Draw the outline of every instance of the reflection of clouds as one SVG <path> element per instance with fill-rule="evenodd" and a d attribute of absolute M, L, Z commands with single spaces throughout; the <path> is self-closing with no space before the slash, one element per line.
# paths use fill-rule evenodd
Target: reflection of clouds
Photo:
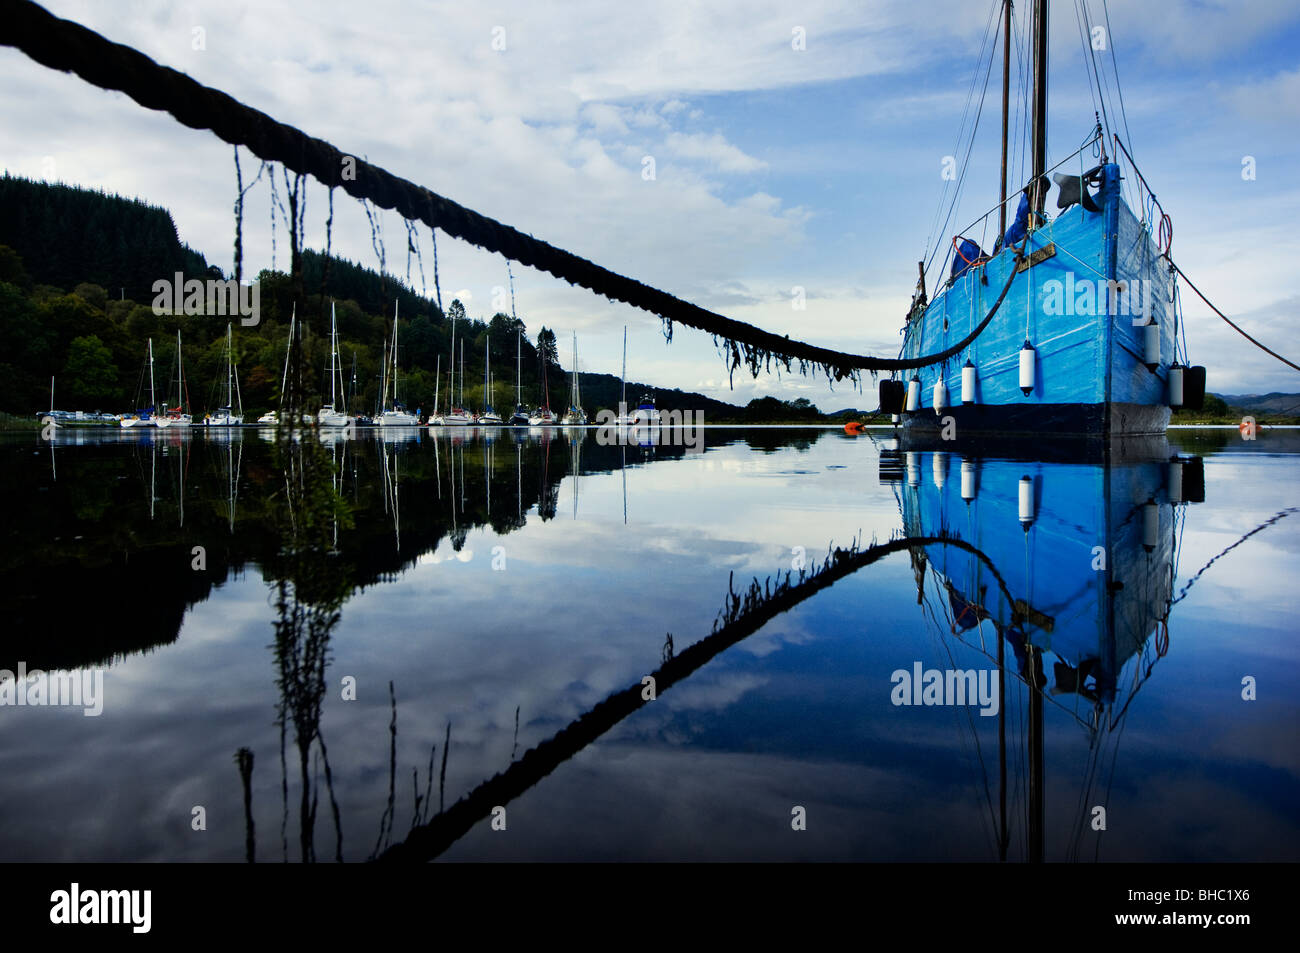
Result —
<path fill-rule="evenodd" d="M 437 550 L 431 553 L 427 553 L 419 557 L 416 561 L 417 565 L 429 564 L 434 565 L 449 562 L 470 563 L 474 556 L 474 551 L 467 546 L 458 552 L 453 549 L 449 540 L 444 539 L 440 543 Z"/>
<path fill-rule="evenodd" d="M 729 673 L 714 680 L 691 681 L 675 686 L 661 697 L 667 707 L 677 710 L 683 709 L 717 711 L 721 710 L 732 704 L 750 691 L 769 682 L 770 677 L 747 673 Z"/>
<path fill-rule="evenodd" d="M 781 617 L 772 622 L 766 627 L 740 643 L 735 649 L 762 659 L 788 645 L 804 645 L 816 639 L 815 634 L 800 625 L 795 619 Z"/>

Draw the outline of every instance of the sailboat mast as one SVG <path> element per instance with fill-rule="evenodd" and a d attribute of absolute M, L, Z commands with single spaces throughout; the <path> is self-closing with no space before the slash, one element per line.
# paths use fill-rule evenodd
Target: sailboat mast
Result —
<path fill-rule="evenodd" d="M 521 403 L 521 332 L 517 330 L 517 397 L 516 402 L 517 408 Z"/>
<path fill-rule="evenodd" d="M 438 355 L 435 376 L 435 401 L 433 414 L 436 418 L 438 414 L 440 382 L 440 355 Z"/>
<path fill-rule="evenodd" d="M 227 347 L 228 393 L 227 406 L 228 410 L 233 407 L 233 379 L 232 362 L 233 358 L 232 351 L 232 325 L 228 322 Z"/>
<path fill-rule="evenodd" d="M 150 408 L 152 412 L 156 406 L 155 386 L 154 377 L 154 361 L 152 347 L 152 339 L 149 337 L 148 342 L 149 365 L 150 371 Z"/>
<path fill-rule="evenodd" d="M 488 369 L 489 369 L 490 354 L 487 337 L 485 340 L 485 361 L 484 384 L 484 400 L 485 414 L 490 408 L 490 390 Z"/>
<path fill-rule="evenodd" d="M 1004 0 L 1004 46 L 1002 88 L 1001 164 L 999 195 L 999 237 L 1006 234 L 1006 218 L 1009 108 L 1009 81 L 1011 30 L 1011 0 Z"/>
<path fill-rule="evenodd" d="M 291 350 L 294 330 L 294 326 L 296 319 L 296 303 L 291 312 L 291 319 L 288 342 L 286 348 L 286 355 L 282 381 L 280 405 L 283 408 L 285 390 L 287 383 L 287 373 L 289 362 L 289 355 Z"/>
<path fill-rule="evenodd" d="M 178 328 L 177 335 L 178 398 L 177 405 L 178 411 L 183 409 L 183 378 L 181 348 L 181 334 Z"/>
<path fill-rule="evenodd" d="M 331 302 L 331 332 L 330 343 L 331 351 L 330 355 L 331 365 L 330 371 L 331 375 L 331 400 L 330 405 L 332 409 L 336 409 L 336 382 L 338 371 L 337 365 L 336 338 L 336 318 L 335 305 Z"/>
<path fill-rule="evenodd" d="M 398 301 L 395 299 L 394 324 L 392 355 L 393 400 L 394 411 L 396 410 L 397 400 L 397 335 L 398 313 Z"/>
<path fill-rule="evenodd" d="M 1033 0 L 1032 25 L 1033 75 L 1032 98 L 1032 181 L 1036 184 L 1032 192 L 1033 212 L 1040 216 L 1045 197 L 1036 186 L 1039 179 L 1045 174 L 1046 160 L 1048 73 L 1048 0 Z"/>

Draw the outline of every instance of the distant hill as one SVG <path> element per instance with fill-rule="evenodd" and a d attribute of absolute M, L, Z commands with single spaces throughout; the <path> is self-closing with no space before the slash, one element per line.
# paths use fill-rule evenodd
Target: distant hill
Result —
<path fill-rule="evenodd" d="M 1236 395 L 1218 394 L 1229 406 L 1259 413 L 1274 413 L 1283 414 L 1300 412 L 1300 394 L 1274 392 L 1261 395 Z"/>

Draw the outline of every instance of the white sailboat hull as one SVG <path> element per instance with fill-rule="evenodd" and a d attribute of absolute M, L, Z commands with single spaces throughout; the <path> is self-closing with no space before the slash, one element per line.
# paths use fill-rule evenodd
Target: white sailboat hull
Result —
<path fill-rule="evenodd" d="M 401 427 L 418 426 L 418 420 L 415 415 L 399 411 L 385 411 L 381 416 L 379 422 L 382 427 Z"/>
<path fill-rule="evenodd" d="M 318 412 L 317 417 L 317 422 L 320 427 L 347 427 L 353 419 L 345 413 L 326 408 Z"/>

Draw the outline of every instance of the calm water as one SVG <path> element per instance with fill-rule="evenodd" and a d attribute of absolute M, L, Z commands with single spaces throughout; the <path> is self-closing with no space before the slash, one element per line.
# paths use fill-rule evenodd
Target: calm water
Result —
<path fill-rule="evenodd" d="M 6 506 L 3 564 L 7 617 L 0 668 L 103 672 L 102 715 L 57 706 L 0 707 L 0 860 L 243 860 L 250 842 L 237 751 L 253 752 L 248 788 L 257 861 L 364 859 L 425 823 L 412 851 L 445 859 L 667 859 L 998 860 L 1109 860 L 1300 860 L 1300 674 L 1295 590 L 1300 560 L 1300 436 L 1274 430 L 1249 443 L 1232 431 L 1180 431 L 1152 452 L 1109 464 L 900 450 L 885 431 L 853 439 L 835 430 L 708 429 L 706 448 L 599 446 L 593 431 L 339 440 L 314 453 L 284 452 L 253 430 L 232 436 L 59 432 L 52 446 L 29 434 L 0 439 Z M 926 704 L 896 673 L 970 671 L 989 704 Z M 855 539 L 860 547 L 803 587 L 745 602 L 752 579 L 791 582 Z M 643 679 L 656 672 L 657 698 L 642 704 Z"/>

